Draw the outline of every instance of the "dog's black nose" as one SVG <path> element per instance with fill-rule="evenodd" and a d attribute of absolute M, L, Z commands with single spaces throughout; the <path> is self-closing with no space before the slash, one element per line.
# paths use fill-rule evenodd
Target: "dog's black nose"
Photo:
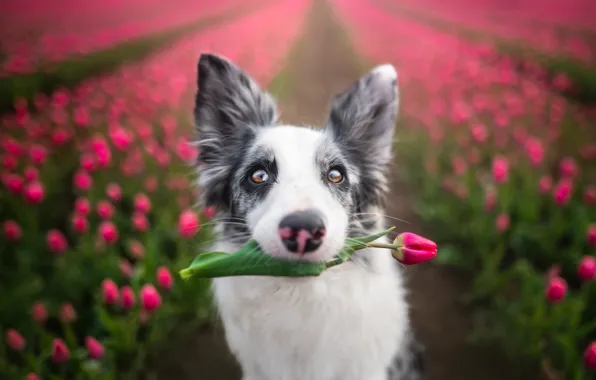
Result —
<path fill-rule="evenodd" d="M 313 210 L 305 210 L 292 213 L 283 218 L 279 225 L 279 234 L 284 244 L 289 251 L 302 254 L 314 251 L 322 244 L 322 240 L 325 234 L 325 228 L 324 221 L 320 213 Z"/>

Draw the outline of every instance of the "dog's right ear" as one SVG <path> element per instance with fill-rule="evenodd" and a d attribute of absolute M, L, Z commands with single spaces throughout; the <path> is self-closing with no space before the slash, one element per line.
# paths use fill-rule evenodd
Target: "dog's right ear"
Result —
<path fill-rule="evenodd" d="M 229 140 L 246 133 L 245 129 L 252 129 L 256 127 L 274 124 L 277 120 L 278 116 L 275 102 L 269 94 L 261 90 L 252 78 L 227 59 L 213 54 L 202 54 L 198 60 L 197 81 L 198 89 L 196 94 L 194 114 L 198 136 L 199 158 L 199 163 L 207 163 L 215 159 L 216 154 L 220 156 L 222 148 Z"/>
<path fill-rule="evenodd" d="M 254 136 L 256 128 L 272 125 L 277 122 L 278 115 L 275 102 L 269 94 L 261 90 L 254 80 L 227 59 L 211 54 L 202 54 L 198 60 L 197 83 L 198 88 L 196 94 L 194 111 L 197 135 L 196 144 L 198 148 L 199 184 L 203 203 L 226 208 L 229 204 L 229 183 L 234 165 L 238 158 L 238 154 Z"/>

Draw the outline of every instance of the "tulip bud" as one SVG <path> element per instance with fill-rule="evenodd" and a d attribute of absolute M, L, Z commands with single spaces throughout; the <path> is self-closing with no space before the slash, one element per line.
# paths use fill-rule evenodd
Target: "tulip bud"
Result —
<path fill-rule="evenodd" d="M 12 349 L 16 351 L 21 351 L 24 349 L 26 342 L 22 335 L 17 331 L 11 328 L 6 330 L 6 342 L 8 346 Z"/>
<path fill-rule="evenodd" d="M 564 299 L 567 292 L 567 283 L 563 278 L 559 277 L 552 277 L 549 282 L 546 289 L 546 296 L 549 301 L 553 303 L 558 303 Z"/>
<path fill-rule="evenodd" d="M 147 311 L 152 311 L 158 309 L 161 305 L 161 297 L 160 295 L 153 285 L 149 284 L 145 284 L 141 289 L 140 294 L 141 301 L 143 308 Z"/>
<path fill-rule="evenodd" d="M 421 263 L 429 260 L 435 257 L 437 253 L 437 245 L 430 240 L 415 234 L 407 232 L 398 235 L 393 242 L 396 247 L 392 252 L 393 257 L 404 265 L 411 265 Z"/>
<path fill-rule="evenodd" d="M 584 364 L 588 369 L 592 370 L 596 370 L 596 341 L 592 341 L 586 348 L 584 352 Z"/>
<path fill-rule="evenodd" d="M 58 364 L 62 364 L 66 362 L 70 359 L 70 352 L 66 344 L 60 338 L 55 338 L 52 343 L 52 352 L 51 356 L 52 362 Z"/>
<path fill-rule="evenodd" d="M 585 281 L 590 281 L 596 278 L 596 257 L 592 256 L 584 256 L 580 262 L 578 269 L 578 277 Z"/>
<path fill-rule="evenodd" d="M 88 352 L 88 356 L 92 359 L 100 359 L 103 357 L 104 353 L 104 348 L 101 343 L 94 338 L 89 336 L 87 336 L 85 340 L 85 344 Z"/>

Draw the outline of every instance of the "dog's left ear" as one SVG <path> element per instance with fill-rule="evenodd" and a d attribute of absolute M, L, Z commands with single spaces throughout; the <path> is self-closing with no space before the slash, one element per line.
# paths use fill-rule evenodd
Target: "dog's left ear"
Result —
<path fill-rule="evenodd" d="M 365 159 L 373 159 L 379 166 L 388 164 L 392 156 L 392 142 L 398 110 L 398 102 L 397 73 L 394 67 L 388 63 L 377 67 L 363 76 L 346 91 L 336 96 L 333 100 L 329 119 L 326 128 L 332 133 L 334 138 L 356 155 Z"/>

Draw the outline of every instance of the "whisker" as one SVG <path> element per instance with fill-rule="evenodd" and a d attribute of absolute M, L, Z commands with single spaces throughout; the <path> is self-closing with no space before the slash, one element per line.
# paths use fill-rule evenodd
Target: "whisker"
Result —
<path fill-rule="evenodd" d="M 371 217 L 374 216 L 379 216 L 390 219 L 406 223 L 411 224 L 411 223 L 405 220 L 394 217 L 386 214 L 376 213 L 355 213 L 351 215 L 356 215 L 354 216 L 362 215 L 370 215 Z"/>

